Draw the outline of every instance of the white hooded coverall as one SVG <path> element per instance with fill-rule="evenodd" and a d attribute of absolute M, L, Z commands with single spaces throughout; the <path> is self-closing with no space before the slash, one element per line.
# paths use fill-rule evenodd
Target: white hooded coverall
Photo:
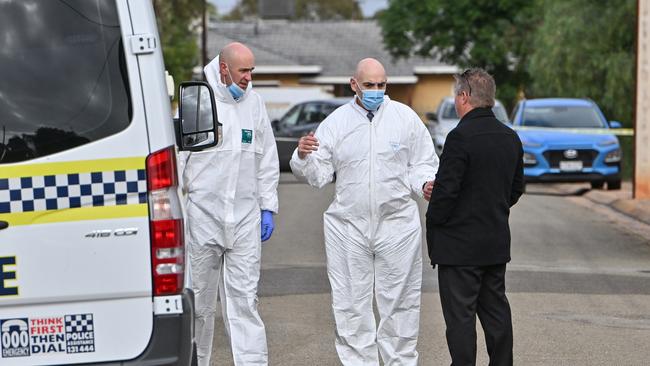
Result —
<path fill-rule="evenodd" d="M 318 150 L 301 160 L 295 150 L 290 163 L 294 175 L 319 188 L 332 181 L 336 174 L 334 200 L 324 214 L 324 235 L 326 250 L 328 275 L 332 291 L 332 304 L 336 327 L 336 348 L 342 364 L 352 366 L 379 365 L 378 350 L 385 365 L 417 365 L 418 355 L 416 348 L 419 324 L 422 267 L 421 248 L 421 224 L 417 205 L 410 194 L 422 197 L 424 182 L 433 181 L 437 171 L 438 161 L 430 135 L 419 117 L 408 107 L 386 97 L 370 123 L 367 112 L 355 103 L 356 99 L 340 107 L 321 123 L 315 134 L 319 142 Z M 373 312 L 373 289 L 376 295 L 380 321 L 377 328 Z"/>
<path fill-rule="evenodd" d="M 263 102 L 260 96 L 252 90 L 250 84 L 242 97 L 236 102 L 218 76 L 219 61 L 216 57 L 204 70 L 207 79 L 215 94 L 218 117 L 223 133 L 217 146 L 200 152 L 183 153 L 179 158 L 182 167 L 184 188 L 187 193 L 187 240 L 189 249 L 192 287 L 195 293 L 196 313 L 195 332 L 199 365 L 209 366 L 212 348 L 218 288 L 220 292 L 225 327 L 229 335 L 235 365 L 268 365 L 268 355 L 265 328 L 257 309 L 257 290 L 260 271 L 261 243 L 260 210 L 278 211 L 277 187 L 279 179 L 279 165 L 276 145 L 271 125 Z"/>

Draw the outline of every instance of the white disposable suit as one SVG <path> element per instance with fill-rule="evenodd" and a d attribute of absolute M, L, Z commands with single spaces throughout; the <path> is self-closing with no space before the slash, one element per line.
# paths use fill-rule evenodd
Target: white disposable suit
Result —
<path fill-rule="evenodd" d="M 219 62 L 217 57 L 204 70 L 207 79 L 214 91 L 219 122 L 223 125 L 219 143 L 216 147 L 198 152 L 183 153 L 179 156 L 186 195 L 187 227 L 187 240 L 189 249 L 192 287 L 195 293 L 196 313 L 195 332 L 199 365 L 209 365 L 213 339 L 217 294 L 219 288 L 225 326 L 229 334 L 235 365 L 268 365 L 268 355 L 265 328 L 257 309 L 257 290 L 260 271 L 261 247 L 260 210 L 278 211 L 277 187 L 279 179 L 279 163 L 273 131 L 263 102 L 260 96 L 252 90 L 250 83 L 245 94 L 236 102 L 219 78 L 218 69 Z"/>
<path fill-rule="evenodd" d="M 290 164 L 295 176 L 319 188 L 335 179 L 335 198 L 324 214 L 324 232 L 327 260 L 327 266 L 333 301 L 332 305 L 336 326 L 336 348 L 342 364 L 352 366 L 379 365 L 378 350 L 385 365 L 416 365 L 418 361 L 416 347 L 419 324 L 422 271 L 420 218 L 417 205 L 411 195 L 422 196 L 425 182 L 433 180 L 437 171 L 438 161 L 430 135 L 421 120 L 409 107 L 386 97 L 370 123 L 366 111 L 356 104 L 356 98 L 349 103 L 340 107 L 321 123 L 315 134 L 319 142 L 318 150 L 301 160 L 295 150 Z M 380 320 L 377 328 L 373 312 L 373 289 L 375 293 Z"/>

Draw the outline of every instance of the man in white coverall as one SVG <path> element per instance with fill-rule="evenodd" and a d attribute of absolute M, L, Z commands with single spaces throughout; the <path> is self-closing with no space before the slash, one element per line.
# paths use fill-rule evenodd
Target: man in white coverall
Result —
<path fill-rule="evenodd" d="M 251 74 L 254 67 L 254 56 L 247 47 L 239 43 L 232 43 L 223 48 L 219 56 L 211 61 L 204 70 L 208 82 L 214 90 L 219 121 L 222 125 L 223 132 L 218 145 L 212 149 L 184 154 L 180 158 L 183 167 L 183 180 L 187 194 L 187 231 L 192 283 L 195 294 L 196 310 L 195 332 L 199 365 L 209 366 L 212 348 L 218 288 L 219 289 L 225 327 L 229 336 L 235 365 L 268 365 L 268 355 L 265 328 L 257 309 L 257 291 L 260 272 L 261 242 L 269 238 L 273 229 L 273 215 L 278 209 L 277 187 L 279 179 L 279 167 L 277 151 L 271 125 L 262 98 L 252 89 Z"/>
<path fill-rule="evenodd" d="M 379 365 L 378 350 L 385 365 L 418 365 L 418 355 L 416 348 L 419 324 L 422 267 L 420 218 L 417 205 L 410 195 L 429 196 L 438 164 L 431 137 L 422 121 L 410 107 L 385 97 L 386 75 L 383 65 L 374 59 L 361 60 L 350 83 L 356 96 L 351 102 L 338 108 L 320 124 L 315 134 L 302 137 L 290 163 L 294 175 L 319 188 L 336 179 L 335 199 L 324 214 L 324 233 L 329 281 L 332 289 L 333 311 L 336 324 L 336 348 L 342 364 L 348 366 Z M 375 292 L 380 320 L 377 328 L 373 312 L 373 288 Z"/>

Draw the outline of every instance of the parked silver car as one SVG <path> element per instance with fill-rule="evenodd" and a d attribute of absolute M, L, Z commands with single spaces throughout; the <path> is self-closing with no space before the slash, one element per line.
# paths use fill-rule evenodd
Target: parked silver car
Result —
<path fill-rule="evenodd" d="M 426 114 L 427 120 L 427 126 L 432 137 L 437 154 L 441 155 L 447 134 L 458 124 L 459 119 L 456 113 L 454 102 L 454 97 L 445 97 L 440 103 L 435 113 L 431 112 Z M 505 108 L 501 102 L 497 100 L 493 109 L 495 116 L 504 123 L 509 123 L 508 115 Z"/>

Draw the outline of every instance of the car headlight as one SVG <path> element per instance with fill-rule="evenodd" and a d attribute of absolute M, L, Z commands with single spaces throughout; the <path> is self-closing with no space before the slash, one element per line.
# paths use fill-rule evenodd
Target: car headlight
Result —
<path fill-rule="evenodd" d="M 522 141 L 522 145 L 526 147 L 538 147 L 542 146 L 542 144 L 537 142 L 527 141 Z"/>
<path fill-rule="evenodd" d="M 536 165 L 537 163 L 537 161 L 535 155 L 530 153 L 524 152 L 523 157 L 523 161 L 524 165 Z"/>
<path fill-rule="evenodd" d="M 613 140 L 605 140 L 598 143 L 599 146 L 608 146 L 617 144 L 619 142 L 615 139 L 611 139 Z"/>
<path fill-rule="evenodd" d="M 620 149 L 617 149 L 610 152 L 606 155 L 604 159 L 605 163 L 614 163 L 619 162 L 621 161 L 622 153 Z"/>

